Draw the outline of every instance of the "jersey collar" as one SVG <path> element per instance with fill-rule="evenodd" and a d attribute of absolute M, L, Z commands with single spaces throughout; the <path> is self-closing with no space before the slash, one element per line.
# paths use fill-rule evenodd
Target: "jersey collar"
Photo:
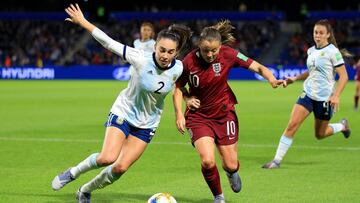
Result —
<path fill-rule="evenodd" d="M 159 65 L 156 60 L 155 56 L 155 52 L 151 55 L 153 56 L 153 60 L 157 68 L 163 71 L 166 70 L 170 69 L 171 68 L 175 65 L 176 61 L 176 59 L 173 59 L 173 60 L 169 65 L 168 67 L 164 68 Z"/>
<path fill-rule="evenodd" d="M 315 44 L 315 49 L 319 50 L 323 49 L 331 44 L 332 43 L 328 43 L 327 45 L 321 48 L 318 48 Z"/>

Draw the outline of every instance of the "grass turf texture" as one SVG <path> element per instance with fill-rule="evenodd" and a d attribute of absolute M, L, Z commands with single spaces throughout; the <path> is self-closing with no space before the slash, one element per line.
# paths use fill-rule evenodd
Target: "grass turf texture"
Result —
<path fill-rule="evenodd" d="M 126 87 L 127 82 L 107 81 L 0 81 L 0 179 L 0 202 L 75 202 L 75 193 L 78 187 L 95 176 L 100 170 L 91 171 L 56 193 L 51 188 L 51 181 L 55 175 L 82 160 L 91 153 L 100 151 L 104 134 L 103 124 L 106 120 L 110 108 L 120 90 Z M 239 194 L 232 193 L 218 157 L 217 161 L 220 173 L 222 186 L 227 202 L 355 202 L 360 201 L 357 188 L 360 188 L 360 139 L 359 134 L 360 112 L 352 111 L 354 83 L 350 81 L 341 97 L 340 111 L 332 118 L 332 122 L 337 122 L 343 117 L 348 117 L 352 130 L 352 136 L 346 141 L 341 133 L 321 141 L 317 141 L 314 136 L 313 115 L 309 116 L 297 133 L 293 144 L 283 162 L 279 170 L 261 170 L 262 165 L 273 158 L 281 134 L 286 126 L 293 105 L 302 89 L 302 83 L 299 82 L 284 89 L 273 90 L 266 82 L 256 82 L 232 81 L 230 84 L 238 99 L 237 111 L 240 122 L 240 137 L 238 147 L 238 152 L 241 165 L 240 174 L 243 181 L 243 189 Z M 155 137 L 143 155 L 120 180 L 107 188 L 93 192 L 93 202 L 145 202 L 152 195 L 158 192 L 166 192 L 172 194 L 179 203 L 201 203 L 213 201 L 211 193 L 201 175 L 200 162 L 197 154 L 189 142 L 188 134 L 182 136 L 176 131 L 174 114 L 170 94 L 167 99 L 161 122 Z"/>

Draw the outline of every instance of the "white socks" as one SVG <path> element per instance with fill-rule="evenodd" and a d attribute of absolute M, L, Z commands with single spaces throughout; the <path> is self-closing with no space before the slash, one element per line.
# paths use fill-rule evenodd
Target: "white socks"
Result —
<path fill-rule="evenodd" d="M 332 123 L 334 124 L 329 124 L 329 125 L 333 130 L 333 134 L 338 133 L 336 132 L 340 132 L 344 129 L 344 125 L 341 123 Z"/>
<path fill-rule="evenodd" d="M 100 189 L 106 187 L 106 186 L 111 184 L 121 177 L 120 176 L 113 173 L 112 172 L 112 164 L 101 171 L 97 176 L 87 183 L 82 186 L 81 188 L 81 192 L 90 193 L 94 190 L 96 189 Z"/>
<path fill-rule="evenodd" d="M 70 173 L 76 178 L 83 173 L 84 173 L 90 170 L 99 168 L 99 167 L 96 162 L 96 159 L 99 153 L 95 153 L 93 154 L 92 154 L 84 160 L 77 165 L 78 166 L 73 167 L 70 169 Z"/>
<path fill-rule="evenodd" d="M 292 143 L 293 139 L 289 138 L 284 135 L 282 135 L 280 139 L 280 141 L 274 159 L 277 163 L 280 163 L 288 150 L 290 147 Z"/>

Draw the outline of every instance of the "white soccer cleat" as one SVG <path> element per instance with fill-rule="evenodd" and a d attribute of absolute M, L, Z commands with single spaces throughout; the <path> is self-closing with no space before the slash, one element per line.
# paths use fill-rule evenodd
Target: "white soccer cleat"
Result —
<path fill-rule="evenodd" d="M 280 163 L 279 163 L 274 160 L 270 162 L 269 162 L 262 166 L 262 168 L 267 169 L 271 169 L 280 168 Z"/>
<path fill-rule="evenodd" d="M 79 188 L 76 195 L 76 199 L 77 199 L 79 203 L 91 203 L 91 193 L 81 192 L 81 188 Z"/>
<path fill-rule="evenodd" d="M 227 172 L 226 173 L 226 174 L 228 178 L 231 188 L 235 193 L 237 193 L 241 191 L 242 185 L 241 179 L 238 173 L 238 172 L 233 173 L 231 174 Z"/>
<path fill-rule="evenodd" d="M 216 197 L 215 195 L 214 202 L 215 203 L 225 203 L 225 200 L 223 195 L 217 195 Z"/>
<path fill-rule="evenodd" d="M 74 176 L 70 173 L 70 167 L 69 169 L 60 174 L 53 179 L 52 184 L 52 188 L 55 190 L 59 190 L 67 184 L 75 180 Z"/>
<path fill-rule="evenodd" d="M 344 125 L 344 130 L 341 131 L 346 139 L 350 137 L 351 133 L 351 132 L 348 120 L 344 118 L 342 119 L 341 119 L 340 123 Z"/>

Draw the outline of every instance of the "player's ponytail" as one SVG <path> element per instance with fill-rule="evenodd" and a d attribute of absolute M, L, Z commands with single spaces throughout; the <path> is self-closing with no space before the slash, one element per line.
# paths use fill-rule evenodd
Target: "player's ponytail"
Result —
<path fill-rule="evenodd" d="M 236 41 L 235 37 L 233 35 L 232 31 L 234 28 L 231 24 L 229 20 L 223 20 L 212 26 L 206 27 L 201 32 L 199 40 L 201 41 L 204 40 L 212 41 L 213 40 L 217 40 L 221 42 L 222 44 L 226 44 L 230 45 Z"/>
<path fill-rule="evenodd" d="M 336 47 L 339 48 L 336 41 L 332 27 L 330 23 L 327 19 L 321 19 L 314 24 L 317 25 L 321 25 L 325 27 L 330 34 L 329 39 L 328 37 L 328 42 L 332 44 Z M 345 57 L 351 57 L 353 56 L 348 50 L 344 49 L 340 49 L 340 53 Z"/>
<path fill-rule="evenodd" d="M 184 25 L 177 24 L 173 24 L 166 29 L 164 29 L 158 33 L 157 40 L 158 41 L 163 38 L 167 38 L 177 42 L 177 50 L 180 54 L 181 53 L 185 46 L 187 42 L 190 38 L 192 34 L 192 32 L 190 28 Z"/>
<path fill-rule="evenodd" d="M 234 28 L 229 20 L 224 20 L 217 23 L 217 24 L 213 26 L 216 30 L 218 30 L 221 36 L 222 42 L 224 44 L 231 44 L 235 42 L 236 40 L 234 36 L 233 35 L 232 31 Z"/>

